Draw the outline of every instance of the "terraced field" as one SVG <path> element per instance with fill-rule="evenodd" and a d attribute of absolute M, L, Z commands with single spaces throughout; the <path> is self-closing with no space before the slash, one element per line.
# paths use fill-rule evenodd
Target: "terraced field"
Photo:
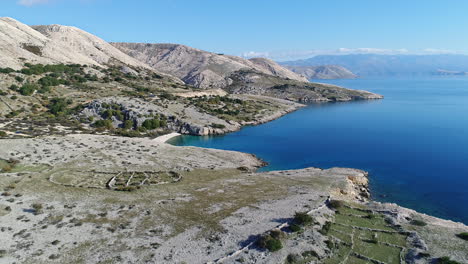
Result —
<path fill-rule="evenodd" d="M 378 263 L 397 264 L 404 263 L 404 256 L 408 247 L 407 239 L 408 233 L 387 222 L 385 216 L 370 210 L 352 207 L 347 204 L 337 209 L 334 220 L 331 224 L 327 234 L 332 242 L 329 244 L 333 252 L 331 257 L 323 262 L 329 264 L 338 263 Z"/>

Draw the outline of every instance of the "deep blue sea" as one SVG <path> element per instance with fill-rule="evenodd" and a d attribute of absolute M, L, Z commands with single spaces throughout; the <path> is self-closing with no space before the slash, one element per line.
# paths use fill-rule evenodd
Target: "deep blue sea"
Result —
<path fill-rule="evenodd" d="M 371 192 L 375 201 L 394 202 L 406 207 L 447 219 L 468 223 L 468 78 L 441 77 L 422 79 L 375 79 L 333 80 L 325 82 L 355 89 L 362 89 L 385 95 L 385 100 L 314 104 L 271 122 L 257 126 L 246 127 L 239 131 L 222 136 L 205 137 L 183 136 L 173 139 L 171 143 L 177 145 L 186 145 L 239 151 L 253 153 L 270 164 L 261 170 L 297 169 L 311 166 L 325 168 L 337 166 L 363 169 L 370 173 Z"/>

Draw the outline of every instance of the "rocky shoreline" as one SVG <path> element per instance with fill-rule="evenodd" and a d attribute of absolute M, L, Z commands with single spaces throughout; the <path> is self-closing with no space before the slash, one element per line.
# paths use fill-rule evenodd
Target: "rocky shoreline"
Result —
<path fill-rule="evenodd" d="M 314 251 L 320 261 L 336 256 L 326 241 L 335 240 L 335 233 L 326 234 L 318 232 L 329 222 L 337 228 L 347 221 L 358 221 L 376 226 L 372 229 L 384 239 L 388 230 L 397 236 L 402 249 L 412 249 L 414 244 L 402 239 L 412 232 L 417 232 L 420 239 L 427 247 L 414 252 L 412 264 L 427 260 L 426 252 L 433 258 L 448 255 L 458 261 L 466 261 L 466 242 L 456 237 L 458 233 L 466 231 L 467 226 L 423 215 L 396 205 L 375 203 L 369 200 L 368 173 L 356 169 L 336 168 L 328 169 L 308 168 L 297 170 L 262 172 L 253 172 L 264 164 L 253 155 L 238 152 L 192 147 L 175 147 L 163 142 L 165 138 L 154 140 L 147 138 L 126 138 L 101 135 L 68 135 L 59 137 L 44 137 L 0 140 L 0 161 L 5 164 L 16 159 L 9 171 L 1 173 L 0 190 L 0 249 L 4 257 L 0 259 L 9 262 L 59 263 L 116 261 L 121 262 L 209 263 L 224 259 L 223 263 L 238 263 L 241 258 L 246 263 L 282 263 L 292 254 Z M 279 229 L 285 235 L 281 240 L 284 248 L 274 253 L 258 247 L 255 241 L 260 235 Z M 305 212 L 317 223 L 303 228 L 302 234 L 290 231 L 295 212 Z M 353 208 L 353 214 L 365 214 L 358 217 L 343 213 L 339 214 L 331 207 L 334 200 L 343 201 Z M 357 250 L 356 256 L 374 258 L 379 257 Z M 416 226 L 410 223 L 415 220 L 424 220 L 425 226 Z M 383 222 L 386 218 L 393 219 L 390 225 Z M 376 217 L 366 218 L 370 211 Z M 398 225 L 402 225 L 402 233 L 396 229 Z M 112 180 L 112 189 L 105 188 Z M 386 248 L 385 239 L 380 246 Z M 350 230 L 362 230 L 357 226 Z"/>

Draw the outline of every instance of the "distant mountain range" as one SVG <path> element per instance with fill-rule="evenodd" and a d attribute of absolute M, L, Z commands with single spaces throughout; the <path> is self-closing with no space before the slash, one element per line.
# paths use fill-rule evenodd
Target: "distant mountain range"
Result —
<path fill-rule="evenodd" d="M 310 66 L 296 66 L 282 65 L 290 70 L 305 77 L 309 80 L 318 79 L 353 79 L 359 77 L 349 70 L 341 66 L 337 65 Z"/>
<path fill-rule="evenodd" d="M 290 68 L 299 66 L 303 67 L 327 65 L 338 65 L 344 67 L 360 77 L 397 76 L 420 76 L 429 75 L 454 74 L 468 71 L 468 55 L 462 55 L 395 55 L 359 54 L 353 54 L 351 55 L 320 55 L 308 59 L 292 61 L 281 62 L 280 65 L 286 65 Z"/>

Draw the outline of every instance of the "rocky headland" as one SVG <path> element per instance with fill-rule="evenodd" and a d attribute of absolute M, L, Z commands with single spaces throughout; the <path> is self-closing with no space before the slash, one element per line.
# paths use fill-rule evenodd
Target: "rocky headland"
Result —
<path fill-rule="evenodd" d="M 468 230 L 465 225 L 428 216 L 391 204 L 374 203 L 369 199 L 368 174 L 361 170 L 341 168 L 324 169 L 312 168 L 286 171 L 254 172 L 263 163 L 252 155 L 237 152 L 191 147 L 175 147 L 158 140 L 92 135 L 68 135 L 63 137 L 44 137 L 25 139 L 6 139 L 0 141 L 0 158 L 3 165 L 0 202 L 0 250 L 3 262 L 38 263 L 159 262 L 170 263 L 280 263 L 293 260 L 311 263 L 334 263 L 338 261 L 368 261 L 377 263 L 426 263 L 447 256 L 461 263 L 467 262 L 467 242 L 456 236 Z M 264 238 L 271 242 L 262 245 Z"/>

